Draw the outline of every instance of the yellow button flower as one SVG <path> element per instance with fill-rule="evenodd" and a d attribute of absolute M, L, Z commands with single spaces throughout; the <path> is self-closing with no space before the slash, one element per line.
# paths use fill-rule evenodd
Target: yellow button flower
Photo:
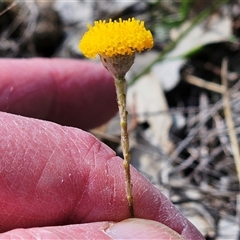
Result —
<path fill-rule="evenodd" d="M 131 17 L 127 20 L 122 20 L 120 17 L 119 21 L 112 21 L 110 18 L 109 22 L 103 21 L 95 21 L 94 26 L 88 25 L 89 30 L 85 33 L 82 39 L 79 44 L 79 48 L 86 57 L 91 58 L 95 58 L 97 54 L 101 56 L 112 57 L 118 55 L 131 55 L 137 52 L 141 52 L 146 49 L 151 49 L 153 46 L 153 38 L 151 32 L 144 27 L 144 22 Z"/>
<path fill-rule="evenodd" d="M 109 22 L 103 21 L 95 21 L 94 26 L 88 25 L 89 30 L 84 35 L 79 44 L 79 48 L 86 57 L 95 58 L 98 54 L 104 66 L 109 72 L 113 76 L 116 88 L 118 106 L 119 108 L 121 135 L 121 142 L 124 160 L 123 163 L 125 173 L 126 185 L 126 195 L 128 203 L 130 217 L 134 217 L 133 199 L 130 169 L 130 162 L 129 141 L 127 127 L 126 93 L 126 88 L 127 86 L 125 76 L 127 72 L 134 62 L 135 52 L 141 52 L 146 49 L 151 49 L 153 46 L 153 38 L 151 32 L 144 27 L 144 22 L 133 18 L 126 20 L 122 20 L 120 17 L 119 21 L 112 21 L 110 18 Z"/>

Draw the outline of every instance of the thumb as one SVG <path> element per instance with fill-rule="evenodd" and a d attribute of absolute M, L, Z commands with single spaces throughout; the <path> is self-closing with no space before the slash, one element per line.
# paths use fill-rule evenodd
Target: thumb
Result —
<path fill-rule="evenodd" d="M 45 239 L 101 239 L 105 240 L 114 239 L 161 239 L 168 240 L 172 239 L 177 240 L 183 240 L 184 238 L 174 231 L 163 224 L 155 221 L 133 218 L 131 219 L 127 219 L 123 221 L 115 223 L 111 222 L 96 222 L 92 223 L 61 226 L 49 227 L 37 228 L 21 229 L 17 229 L 13 230 L 0 234 L 0 239 L 8 240 L 15 239 L 30 239 L 35 238 L 44 240 Z"/>
<path fill-rule="evenodd" d="M 177 233 L 163 224 L 155 221 L 142 219 L 133 218 L 131 219 L 127 219 L 125 220 L 112 225 L 106 231 L 106 233 L 114 239 L 162 239 L 166 240 L 170 239 L 179 240 L 183 240 L 183 237 L 182 237 Z"/>

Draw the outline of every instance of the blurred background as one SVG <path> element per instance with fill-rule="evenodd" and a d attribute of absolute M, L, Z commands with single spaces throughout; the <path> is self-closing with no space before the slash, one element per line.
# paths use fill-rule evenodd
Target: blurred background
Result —
<path fill-rule="evenodd" d="M 50 1 L 2 0 L 0 4 L 0 58 L 25 58 L 40 57 L 85 59 L 78 48 L 79 41 L 87 28 L 87 24 L 93 24 L 94 20 L 105 19 L 126 19 L 133 17 L 145 21 L 145 25 L 153 34 L 155 43 L 153 50 L 137 55 L 134 65 L 127 75 L 129 85 L 128 92 L 129 129 L 132 164 L 165 194 L 196 226 L 208 240 L 240 239 L 240 152 L 239 148 L 240 132 L 240 1 L 217 0 L 213 1 L 201 0 L 185 0 L 117 1 L 113 0 L 97 1 L 78 0 L 70 1 L 55 0 Z M 89 131 L 112 148 L 121 156 L 119 120 L 117 115 L 104 125 Z"/>

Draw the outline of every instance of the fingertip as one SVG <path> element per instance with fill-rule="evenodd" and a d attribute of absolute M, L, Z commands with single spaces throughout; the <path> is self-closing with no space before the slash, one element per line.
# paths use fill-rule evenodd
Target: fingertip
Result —
<path fill-rule="evenodd" d="M 65 59 L 49 59 L 36 58 L 32 59 L 0 59 L 1 82 L 0 85 L 0 111 L 36 118 L 52 121 L 63 125 L 79 127 L 85 129 L 89 129 L 102 124 L 111 118 L 117 111 L 116 97 L 113 79 L 101 64 L 86 61 Z"/>
<path fill-rule="evenodd" d="M 111 239 L 161 239 L 168 240 L 172 239 L 177 240 L 184 240 L 184 238 L 182 237 L 177 233 L 163 224 L 155 221 L 142 219 L 133 218 L 131 219 L 127 219 L 117 223 L 110 225 L 109 227 L 106 231 L 107 234 L 113 238 Z"/>
<path fill-rule="evenodd" d="M 25 227 L 97 221 L 119 221 L 128 217 L 128 211 L 125 190 L 125 181 L 122 160 L 116 157 L 114 152 L 91 135 L 79 129 L 64 127 L 48 122 L 25 118 L 1 112 L 0 117 L 0 151 L 2 168 L 0 186 L 1 191 L 0 218 L 4 219 L 0 227 L 0 231 L 4 231 L 18 227 Z M 132 169 L 132 176 L 135 216 L 139 218 L 146 218 L 161 222 L 173 229 L 187 239 L 204 239 L 195 227 L 183 217 L 167 198 L 145 178 L 139 174 L 136 170 Z M 22 200 L 16 205 L 15 193 Z M 16 221 L 18 215 L 22 222 Z"/>

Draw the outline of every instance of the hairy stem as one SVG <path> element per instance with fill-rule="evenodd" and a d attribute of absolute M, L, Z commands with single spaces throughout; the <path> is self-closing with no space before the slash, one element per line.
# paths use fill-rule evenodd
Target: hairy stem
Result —
<path fill-rule="evenodd" d="M 128 114 L 126 108 L 126 81 L 124 77 L 120 78 L 115 78 L 115 82 L 119 112 L 120 117 L 121 137 L 121 142 L 123 154 L 124 159 L 123 164 L 125 172 L 126 184 L 126 191 L 129 208 L 130 217 L 134 217 L 133 201 L 132 190 L 131 178 L 130 171 L 130 159 L 129 144 L 129 140 L 127 126 L 127 116 Z"/>

